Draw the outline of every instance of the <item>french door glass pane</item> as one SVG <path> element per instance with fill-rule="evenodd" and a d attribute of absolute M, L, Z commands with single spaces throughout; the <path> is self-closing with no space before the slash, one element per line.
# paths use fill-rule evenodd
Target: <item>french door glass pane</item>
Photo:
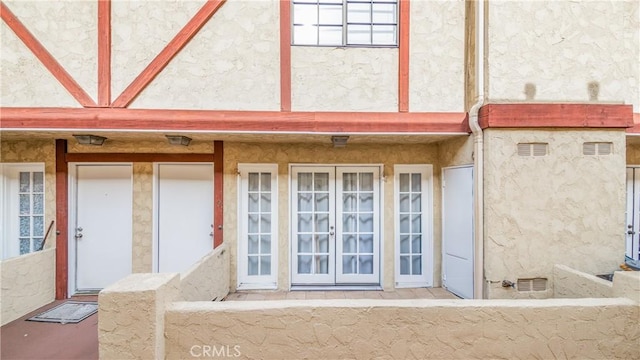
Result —
<path fill-rule="evenodd" d="M 315 210 L 317 211 L 328 212 L 329 210 L 329 193 L 317 193 L 315 197 Z"/>
<path fill-rule="evenodd" d="M 20 172 L 19 175 L 19 192 L 23 193 L 28 192 L 30 192 L 30 172 Z"/>
<path fill-rule="evenodd" d="M 401 256 L 400 259 L 400 274 L 403 275 L 410 275 L 410 257 L 408 256 Z"/>
<path fill-rule="evenodd" d="M 28 216 L 20 216 L 19 219 L 19 236 L 23 237 L 27 237 L 31 236 L 31 230 L 30 225 L 31 227 L 30 217 Z"/>
<path fill-rule="evenodd" d="M 28 238 L 20 238 L 20 255 L 26 254 L 30 252 L 30 239 Z"/>
<path fill-rule="evenodd" d="M 298 255 L 298 269 L 297 269 L 299 274 L 311 274 L 312 265 L 312 261 L 313 257 L 310 255 Z"/>
<path fill-rule="evenodd" d="M 258 191 L 259 189 L 259 174 L 257 173 L 250 173 L 248 177 L 248 190 L 251 191 Z"/>
<path fill-rule="evenodd" d="M 328 253 L 329 251 L 329 235 L 325 234 L 320 234 L 315 236 L 316 244 L 316 252 L 321 253 Z"/>
<path fill-rule="evenodd" d="M 43 216 L 34 216 L 33 219 L 33 236 L 43 236 L 44 234 L 44 220 Z"/>
<path fill-rule="evenodd" d="M 259 249 L 258 236 L 256 235 L 249 235 L 248 238 L 248 254 L 255 254 L 259 253 Z"/>
<path fill-rule="evenodd" d="M 260 253 L 263 254 L 271 254 L 271 236 L 267 235 L 262 235 L 260 238 Z"/>
<path fill-rule="evenodd" d="M 260 275 L 270 275 L 271 273 L 271 257 L 269 256 L 261 256 L 260 259 Z"/>
<path fill-rule="evenodd" d="M 44 173 L 42 172 L 33 172 L 33 191 L 36 192 L 44 192 Z"/>
<path fill-rule="evenodd" d="M 259 257 L 257 256 L 249 256 L 248 259 L 248 274 L 251 275 L 259 275 L 258 264 Z"/>
<path fill-rule="evenodd" d="M 330 182 L 329 173 L 315 172 L 298 173 L 297 194 L 297 218 L 298 224 L 297 245 L 298 274 L 329 274 L 330 240 L 329 236 L 330 226 L 330 195 L 329 188 Z"/>
<path fill-rule="evenodd" d="M 29 194 L 20 194 L 19 197 L 19 213 L 22 215 L 26 215 L 30 214 L 31 207 L 30 206 L 30 198 Z"/>
<path fill-rule="evenodd" d="M 258 212 L 259 206 L 259 194 L 257 193 L 249 193 L 248 207 L 248 211 L 251 212 Z"/>
<path fill-rule="evenodd" d="M 319 274 L 328 274 L 329 272 L 329 256 L 327 255 L 323 255 L 319 256 L 316 256 L 316 273 Z"/>
<path fill-rule="evenodd" d="M 367 255 L 363 256 L 359 256 L 359 273 L 362 274 L 372 274 L 373 272 L 373 256 L 371 255 Z"/>
<path fill-rule="evenodd" d="M 313 203 L 312 201 L 313 197 L 313 193 L 299 193 L 298 196 L 298 211 L 305 212 L 307 212 L 312 211 L 313 207 Z"/>

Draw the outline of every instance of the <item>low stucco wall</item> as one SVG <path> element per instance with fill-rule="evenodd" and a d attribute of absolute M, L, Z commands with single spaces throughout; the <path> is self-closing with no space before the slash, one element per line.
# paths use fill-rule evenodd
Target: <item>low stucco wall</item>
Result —
<path fill-rule="evenodd" d="M 187 301 L 202 301 L 221 300 L 225 298 L 229 292 L 230 267 L 229 254 L 226 243 L 223 244 L 204 257 L 195 264 L 187 271 L 181 274 L 180 286 L 183 300 Z"/>
<path fill-rule="evenodd" d="M 640 307 L 628 298 L 610 299 L 486 300 L 326 300 L 247 302 L 178 302 L 169 306 L 165 316 L 165 346 L 167 359 L 197 358 L 223 354 L 240 358 L 278 358 L 282 359 L 309 358 L 315 359 L 340 358 L 368 359 L 381 357 L 392 358 L 452 359 L 457 358 L 634 358 L 637 354 L 637 344 L 640 339 L 637 329 L 637 320 L 640 315 Z"/>
<path fill-rule="evenodd" d="M 613 282 L 599 278 L 594 275 L 581 272 L 563 265 L 555 265 L 553 270 L 554 286 L 554 297 L 559 298 L 603 298 L 612 297 L 613 293 Z"/>
<path fill-rule="evenodd" d="M 55 295 L 55 249 L 50 248 L 44 250 L 6 260 L 0 261 L 1 292 L 0 296 L 1 324 L 6 324 L 42 306 L 54 301 Z"/>

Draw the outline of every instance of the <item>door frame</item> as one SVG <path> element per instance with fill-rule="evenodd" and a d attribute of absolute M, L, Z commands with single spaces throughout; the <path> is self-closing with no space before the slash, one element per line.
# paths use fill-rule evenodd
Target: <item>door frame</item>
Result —
<path fill-rule="evenodd" d="M 379 163 L 289 163 L 287 176 L 288 178 L 288 215 L 289 255 L 288 268 L 289 290 L 293 287 L 305 289 L 318 288 L 322 289 L 335 287 L 340 288 L 358 288 L 367 289 L 374 288 L 378 289 L 383 285 L 385 276 L 384 259 L 385 259 L 384 227 L 384 205 L 386 177 L 384 175 L 384 164 Z M 378 185 L 379 199 L 378 222 L 379 240 L 378 249 L 379 249 L 378 260 L 379 277 L 377 284 L 343 284 L 335 282 L 335 271 L 338 269 L 334 262 L 334 282 L 327 284 L 294 284 L 293 280 L 294 272 L 294 247 L 295 235 L 293 217 L 293 203 L 294 199 L 293 172 L 294 167 L 316 168 L 329 167 L 334 168 L 334 173 L 340 167 L 377 167 L 379 170 Z"/>
<path fill-rule="evenodd" d="M 626 165 L 625 204 L 626 215 L 625 220 L 626 225 L 624 229 L 625 233 L 625 262 L 633 266 L 640 266 L 640 259 L 634 259 L 633 255 L 637 255 L 640 250 L 640 239 L 638 239 L 640 231 L 640 200 L 640 188 L 635 191 L 634 190 L 636 184 L 640 184 L 640 179 L 636 179 L 636 172 L 640 172 L 640 165 Z M 632 232 L 630 245 L 628 241 L 628 231 L 634 231 Z M 630 205 L 629 202 L 630 190 L 631 191 L 632 200 Z M 631 251 L 632 258 L 628 257 L 627 252 Z M 629 224 L 632 224 L 632 229 L 628 228 Z M 631 171 L 631 182 L 629 177 Z M 636 193 L 638 196 L 634 196 Z M 636 211 L 633 209 L 639 209 Z"/>
<path fill-rule="evenodd" d="M 133 163 L 129 162 L 68 162 L 68 198 L 67 247 L 68 261 L 67 296 L 70 297 L 78 292 L 76 285 L 77 271 L 77 256 L 75 235 L 75 225 L 77 222 L 77 184 L 78 186 L 77 172 L 78 166 L 86 165 L 95 166 L 131 166 L 131 185 L 133 190 L 133 179 L 134 175 L 133 168 Z M 131 263 L 134 260 L 130 259 Z M 133 242 L 133 233 L 132 235 L 132 240 Z"/>
<path fill-rule="evenodd" d="M 210 223 L 214 224 L 215 214 L 215 166 L 213 161 L 209 162 L 181 162 L 159 161 L 152 163 L 152 210 L 153 214 L 152 219 L 152 267 L 151 272 L 155 273 L 159 273 L 159 261 L 158 257 L 159 243 L 159 204 L 158 199 L 159 191 L 159 173 L 158 169 L 159 165 L 212 165 L 212 192 L 214 196 L 211 200 L 212 204 L 213 216 Z M 214 239 L 212 236 L 212 251 L 214 248 Z M 215 232 L 212 227 L 212 231 L 215 237 Z"/>

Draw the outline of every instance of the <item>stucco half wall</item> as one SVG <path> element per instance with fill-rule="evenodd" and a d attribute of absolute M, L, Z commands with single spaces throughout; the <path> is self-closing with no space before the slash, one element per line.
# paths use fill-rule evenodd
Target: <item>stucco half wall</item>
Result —
<path fill-rule="evenodd" d="M 600 274 L 613 272 L 624 259 L 625 169 L 625 130 L 529 129 L 486 129 L 485 134 L 485 256 L 486 296 L 490 298 L 525 297 L 552 297 L 553 265 L 559 263 L 590 274 Z M 502 280 L 516 281 L 522 278 L 545 278 L 549 280 L 547 291 L 532 291 L 524 292 L 501 286 Z M 548 150 L 545 156 L 519 156 L 517 149 L 518 143 L 547 143 Z M 607 142 L 613 144 L 611 155 L 583 155 L 584 142 Z"/>

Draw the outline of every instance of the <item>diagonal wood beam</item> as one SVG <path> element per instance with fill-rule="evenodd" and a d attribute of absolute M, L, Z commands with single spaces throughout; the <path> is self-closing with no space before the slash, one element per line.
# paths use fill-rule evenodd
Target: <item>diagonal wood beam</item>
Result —
<path fill-rule="evenodd" d="M 111 0 L 99 0 L 98 3 L 98 105 L 101 107 L 108 107 L 111 102 Z"/>
<path fill-rule="evenodd" d="M 113 107 L 122 108 L 128 106 L 169 63 L 178 53 L 198 32 L 216 12 L 222 6 L 226 0 L 208 0 L 194 16 L 151 62 L 122 93 L 111 105 Z"/>
<path fill-rule="evenodd" d="M 11 11 L 4 2 L 0 2 L 0 17 L 45 67 L 76 100 L 84 107 L 95 107 L 96 103 L 92 99 L 71 76 L 49 52 L 44 47 Z"/>

